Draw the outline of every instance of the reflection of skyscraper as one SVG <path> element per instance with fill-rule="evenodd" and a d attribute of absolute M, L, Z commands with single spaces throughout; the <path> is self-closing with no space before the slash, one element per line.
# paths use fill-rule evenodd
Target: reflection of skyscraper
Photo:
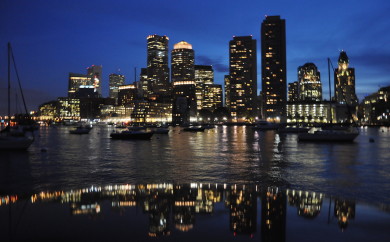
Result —
<path fill-rule="evenodd" d="M 280 16 L 266 16 L 266 19 L 262 22 L 261 29 L 261 47 L 262 69 L 262 81 L 263 103 L 263 118 L 265 119 L 277 121 L 285 115 L 286 98 L 287 93 L 286 71 L 286 41 L 285 20 L 280 18 Z"/>
<path fill-rule="evenodd" d="M 236 233 L 249 234 L 253 234 L 256 230 L 257 222 L 256 224 L 257 210 L 257 200 L 256 194 L 250 187 L 245 189 L 234 187 L 231 189 L 229 199 L 230 197 L 230 205 L 230 230 Z"/>
<path fill-rule="evenodd" d="M 87 68 L 87 75 L 91 80 L 92 85 L 94 86 L 95 92 L 97 92 L 99 97 L 103 96 L 102 95 L 101 87 L 102 83 L 102 66 L 98 66 L 92 65 L 92 66 Z"/>
<path fill-rule="evenodd" d="M 335 217 L 337 218 L 339 227 L 343 230 L 347 228 L 349 219 L 354 219 L 355 217 L 355 202 L 339 199 L 335 199 L 334 214 Z"/>
<path fill-rule="evenodd" d="M 176 124 L 190 123 L 190 118 L 196 116 L 196 98 L 195 81 L 194 58 L 194 50 L 192 49 L 192 45 L 184 41 L 182 41 L 174 45 L 171 56 L 172 60 L 171 66 L 172 70 L 173 96 L 173 101 L 172 122 Z"/>
<path fill-rule="evenodd" d="M 244 121 L 251 118 L 254 119 L 255 115 L 255 102 L 257 95 L 257 67 L 256 44 L 256 40 L 252 39 L 252 36 L 242 36 L 240 37 L 234 37 L 229 43 L 229 85 L 225 88 L 229 89 L 229 96 L 227 98 L 231 115 L 234 121 Z"/>
<path fill-rule="evenodd" d="M 125 79 L 124 75 L 116 74 L 110 74 L 109 77 L 109 97 L 111 98 L 118 99 L 119 87 L 119 86 L 124 85 L 125 81 Z"/>
<path fill-rule="evenodd" d="M 320 78 L 320 72 L 317 68 L 315 64 L 311 63 L 307 63 L 302 66 L 298 67 L 299 94 L 299 100 L 301 101 L 318 102 L 322 101 L 322 86 Z"/>
<path fill-rule="evenodd" d="M 336 102 L 343 104 L 353 105 L 357 105 L 358 101 L 355 92 L 355 69 L 349 67 L 349 59 L 345 51 L 341 51 L 338 61 L 338 68 L 335 69 L 334 76 L 335 94 L 335 98 Z"/>
<path fill-rule="evenodd" d="M 167 95 L 170 89 L 169 78 L 168 55 L 168 44 L 169 38 L 166 36 L 152 35 L 147 36 L 147 74 L 148 82 L 150 86 L 153 93 L 160 95 Z"/>
<path fill-rule="evenodd" d="M 286 195 L 277 188 L 268 188 L 266 192 L 262 194 L 261 229 L 261 233 L 262 241 L 274 241 L 281 242 L 285 241 L 286 233 Z"/>
<path fill-rule="evenodd" d="M 175 228 L 179 230 L 184 232 L 188 231 L 193 228 L 195 220 L 195 202 L 197 194 L 197 190 L 193 190 L 188 186 L 178 186 L 177 189 L 174 189 L 174 220 Z"/>

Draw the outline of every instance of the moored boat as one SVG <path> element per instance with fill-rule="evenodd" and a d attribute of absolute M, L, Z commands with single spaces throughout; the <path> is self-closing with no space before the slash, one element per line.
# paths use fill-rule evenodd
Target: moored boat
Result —
<path fill-rule="evenodd" d="M 183 131 L 192 132 L 202 132 L 206 129 L 204 127 L 192 126 L 188 127 L 183 128 Z"/>
<path fill-rule="evenodd" d="M 324 130 L 320 128 L 312 128 L 306 133 L 302 133 L 298 134 L 298 140 L 301 141 L 315 141 L 334 142 L 352 142 L 359 135 L 359 131 L 347 130 Z"/>
<path fill-rule="evenodd" d="M 92 127 L 79 126 L 77 127 L 76 128 L 69 131 L 70 134 L 88 134 L 90 132 L 91 128 Z"/>

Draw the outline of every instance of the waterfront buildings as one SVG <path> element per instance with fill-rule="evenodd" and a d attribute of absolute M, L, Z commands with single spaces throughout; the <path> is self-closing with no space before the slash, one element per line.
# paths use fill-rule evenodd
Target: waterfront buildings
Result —
<path fill-rule="evenodd" d="M 390 125 L 390 86 L 380 88 L 377 93 L 376 92 L 364 98 L 362 102 L 359 106 L 359 117 L 362 124 L 369 125 Z"/>
<path fill-rule="evenodd" d="M 256 109 L 255 102 L 257 95 L 257 68 L 256 45 L 256 40 L 251 38 L 253 36 L 234 36 L 233 39 L 229 43 L 229 76 L 225 80 L 225 87 L 227 90 L 226 104 L 230 111 L 231 117 L 233 122 L 243 122 L 249 120 L 254 120 L 256 115 Z"/>
<path fill-rule="evenodd" d="M 175 124 L 183 124 L 191 122 L 196 120 L 196 113 L 197 109 L 196 104 L 195 72 L 194 61 L 194 50 L 192 49 L 192 45 L 185 41 L 181 41 L 174 45 L 171 55 L 171 67 L 172 71 L 171 75 L 173 87 L 173 99 L 172 122 Z"/>
<path fill-rule="evenodd" d="M 204 65 L 195 65 L 195 78 L 196 94 L 197 110 L 207 109 L 212 112 L 217 108 L 222 106 L 222 86 L 214 83 L 214 71 L 212 66 Z"/>
<path fill-rule="evenodd" d="M 262 118 L 271 121 L 279 122 L 285 115 L 285 110 L 287 98 L 286 63 L 286 39 L 285 20 L 280 18 L 280 16 L 267 16 L 261 25 L 261 56 L 262 78 L 263 106 Z"/>
<path fill-rule="evenodd" d="M 79 89 L 82 88 L 93 88 L 93 86 L 91 82 L 89 77 L 85 74 L 71 73 L 69 73 L 68 86 L 68 97 L 71 98 L 76 98 L 78 95 Z"/>
<path fill-rule="evenodd" d="M 125 76 L 120 74 L 110 74 L 109 77 L 109 97 L 115 99 L 116 101 L 117 102 L 119 90 L 119 86 L 120 86 L 125 84 Z"/>
<path fill-rule="evenodd" d="M 298 82 L 299 90 L 298 88 L 299 97 L 299 101 L 306 102 L 318 102 L 322 101 L 322 86 L 320 76 L 320 72 L 314 63 L 307 63 L 302 66 L 298 67 L 298 78 L 299 84 Z"/>

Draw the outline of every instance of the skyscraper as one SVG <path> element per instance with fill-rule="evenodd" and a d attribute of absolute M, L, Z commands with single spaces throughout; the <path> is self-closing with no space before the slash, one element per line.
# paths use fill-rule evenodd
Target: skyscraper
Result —
<path fill-rule="evenodd" d="M 192 45 L 184 41 L 182 41 L 174 45 L 171 56 L 172 79 L 173 89 L 173 102 L 172 121 L 174 124 L 178 124 L 189 123 L 191 119 L 196 117 L 196 100 L 195 81 L 194 58 L 194 50 L 192 49 Z"/>
<path fill-rule="evenodd" d="M 169 78 L 168 55 L 168 44 L 169 38 L 166 36 L 152 35 L 147 36 L 147 74 L 148 82 L 150 86 L 153 93 L 160 95 L 167 95 L 170 89 Z"/>
<path fill-rule="evenodd" d="M 125 79 L 124 75 L 116 74 L 115 75 L 114 73 L 109 75 L 109 97 L 117 100 L 118 98 L 119 86 L 124 85 L 125 81 Z"/>
<path fill-rule="evenodd" d="M 262 72 L 263 111 L 263 118 L 272 121 L 279 121 L 285 117 L 285 109 L 287 96 L 286 67 L 286 41 L 285 20 L 280 18 L 280 16 L 266 16 L 266 17 L 261 26 L 261 50 Z"/>
<path fill-rule="evenodd" d="M 102 95 L 101 87 L 102 79 L 102 66 L 98 66 L 92 65 L 92 66 L 87 68 L 87 75 L 90 79 L 92 84 L 94 87 L 94 91 L 97 92 L 98 96 L 101 97 Z"/>
<path fill-rule="evenodd" d="M 256 46 L 256 40 L 251 38 L 253 36 L 241 36 L 239 37 L 234 37 L 229 43 L 229 79 L 228 77 L 229 85 L 225 88 L 229 88 L 229 97 L 227 99 L 230 105 L 228 107 L 230 111 L 233 121 L 244 121 L 248 119 L 254 119 L 255 115 L 255 102 L 257 94 L 257 69 Z"/>
<path fill-rule="evenodd" d="M 302 66 L 298 67 L 299 95 L 299 101 L 314 102 L 318 102 L 322 101 L 322 86 L 320 78 L 320 72 L 314 63 L 307 63 Z"/>
<path fill-rule="evenodd" d="M 335 69 L 334 76 L 335 94 L 334 98 L 337 103 L 350 105 L 355 106 L 359 103 L 355 91 L 355 69 L 349 67 L 349 59 L 345 51 L 341 51 L 338 61 L 338 68 Z"/>
<path fill-rule="evenodd" d="M 212 68 L 212 66 L 204 65 L 196 65 L 194 66 L 195 74 L 196 95 L 197 105 L 197 109 L 200 110 L 203 108 L 203 104 L 205 93 L 205 85 L 209 84 L 213 84 L 214 80 L 214 72 Z"/>

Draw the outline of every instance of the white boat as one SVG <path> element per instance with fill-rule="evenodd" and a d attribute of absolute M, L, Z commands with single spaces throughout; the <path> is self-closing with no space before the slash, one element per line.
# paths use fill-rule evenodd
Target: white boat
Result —
<path fill-rule="evenodd" d="M 302 133 L 298 134 L 298 140 L 301 141 L 310 141 L 341 142 L 352 142 L 359 134 L 360 133 L 356 130 L 357 131 L 351 130 L 324 130 L 320 128 L 312 128 L 306 133 Z"/>
<path fill-rule="evenodd" d="M 27 137 L 24 131 L 17 131 L 11 130 L 10 125 L 11 114 L 10 107 L 10 89 L 11 91 L 10 78 L 11 55 L 14 66 L 16 66 L 13 56 L 10 42 L 8 44 L 8 122 L 7 127 L 0 132 L 0 150 L 27 150 L 34 140 L 34 137 Z M 25 105 L 26 112 L 27 114 L 27 109 Z M 20 85 L 20 79 L 19 81 L 19 87 Z M 21 87 L 20 89 L 21 93 L 22 91 Z"/>
<path fill-rule="evenodd" d="M 265 131 L 266 130 L 277 130 L 280 126 L 280 124 L 278 123 L 272 123 L 265 121 L 260 121 L 256 123 L 255 126 L 252 127 L 253 130 Z"/>

